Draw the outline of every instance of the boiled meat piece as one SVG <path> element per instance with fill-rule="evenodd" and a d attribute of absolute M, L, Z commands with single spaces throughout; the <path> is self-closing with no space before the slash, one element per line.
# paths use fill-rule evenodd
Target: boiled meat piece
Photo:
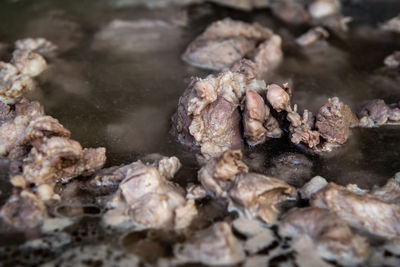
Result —
<path fill-rule="evenodd" d="M 376 195 L 373 193 L 365 193 L 359 190 L 354 191 L 342 186 L 337 185 L 330 182 L 327 186 L 312 195 L 311 200 L 312 206 L 328 209 L 334 212 L 351 226 L 368 232 L 374 235 L 380 236 L 389 239 L 397 238 L 400 234 L 400 206 L 398 201 L 400 192 L 397 189 L 393 195 L 392 185 L 384 186 L 383 190 L 377 191 Z M 385 193 L 386 189 L 390 197 L 386 198 Z M 391 183 L 399 181 L 388 181 Z"/>
<path fill-rule="evenodd" d="M 239 212 L 239 214 L 249 219 L 258 219 L 267 224 L 274 224 L 280 211 L 278 205 L 281 202 L 285 200 L 295 199 L 297 194 L 296 190 L 283 181 L 276 178 L 254 173 L 241 173 L 235 177 L 235 179 L 231 187 L 228 192 L 230 202 L 229 205 L 229 210 Z"/>
<path fill-rule="evenodd" d="M 112 170 L 117 177 L 113 181 L 123 178 L 119 185 L 118 189 L 113 198 L 108 204 L 111 209 L 105 214 L 103 219 L 106 224 L 115 227 L 129 227 L 134 226 L 140 228 L 173 228 L 178 229 L 187 227 L 197 214 L 197 210 L 194 204 L 194 200 L 186 200 L 184 192 L 180 187 L 169 181 L 153 166 L 143 164 L 140 160 L 131 164 Z M 106 176 L 108 181 L 113 174 L 110 173 Z"/>
<path fill-rule="evenodd" d="M 18 49 L 13 52 L 13 57 L 11 61 L 12 64 L 17 68 L 19 72 L 29 77 L 34 77 L 39 75 L 47 68 L 47 64 L 45 60 L 40 54 L 32 52 L 31 50 L 22 50 Z"/>
<path fill-rule="evenodd" d="M 362 237 L 352 232 L 349 226 L 334 213 L 324 209 L 313 207 L 295 208 L 291 210 L 282 217 L 279 229 L 280 234 L 284 236 L 289 236 L 295 239 L 301 238 L 305 236 L 312 240 L 316 249 L 316 253 L 322 258 L 328 260 L 333 260 L 341 264 L 348 265 L 356 265 L 362 263 L 367 257 L 369 253 L 369 246 L 366 240 Z"/>
<path fill-rule="evenodd" d="M 174 130 L 178 136 L 178 140 L 182 143 L 194 147 L 200 147 L 201 153 L 207 158 L 220 155 L 224 150 L 240 148 L 242 143 L 240 126 L 241 120 L 238 107 L 247 90 L 253 90 L 257 92 L 265 90 L 265 84 L 264 82 L 248 76 L 244 73 L 227 71 L 221 73 L 217 76 L 211 75 L 204 79 L 197 78 L 192 81 L 179 100 L 178 110 L 173 117 Z"/>
<path fill-rule="evenodd" d="M 13 65 L 5 62 L 0 62 L 0 101 L 6 104 L 14 104 L 21 100 L 24 94 L 34 88 L 34 82 L 30 77 L 23 74 L 19 73 L 18 69 Z"/>
<path fill-rule="evenodd" d="M 350 133 L 350 127 L 354 127 L 358 124 L 358 120 L 352 112 L 350 108 L 342 102 L 336 97 L 328 99 L 328 103 L 321 107 L 317 115 L 317 120 L 315 125 L 321 137 L 330 143 L 342 145 L 346 142 Z"/>
<path fill-rule="evenodd" d="M 274 35 L 272 31 L 257 24 L 250 24 L 239 21 L 235 21 L 228 18 L 223 20 L 215 22 L 209 26 L 206 30 L 189 45 L 182 57 L 184 61 L 195 66 L 213 70 L 220 70 L 228 68 L 252 52 L 254 52 L 253 58 L 259 70 L 269 70 L 275 68 L 280 62 L 282 57 L 281 44 L 281 39 L 278 35 Z"/>
<path fill-rule="evenodd" d="M 227 191 L 231 184 L 235 176 L 242 172 L 248 172 L 248 167 L 242 161 L 242 153 L 239 151 L 234 151 L 228 150 L 219 157 L 209 160 L 206 165 L 201 168 L 198 173 L 198 179 L 209 195 L 214 197 L 218 197 L 227 198 Z"/>
<path fill-rule="evenodd" d="M 257 93 L 251 90 L 246 92 L 244 100 L 245 101 L 243 119 L 244 136 L 250 145 L 256 145 L 264 142 L 267 137 L 281 137 L 282 131 L 279 127 L 279 125 L 275 118 L 270 113 L 270 109 L 264 102 L 263 98 Z"/>
<path fill-rule="evenodd" d="M 47 215 L 47 212 L 44 203 L 34 194 L 26 190 L 22 190 L 21 192 L 17 192 L 12 195 L 3 206 L 0 211 L 0 216 L 4 221 L 13 226 L 20 229 L 34 228 L 38 226 L 42 223 L 44 219 Z"/>
<path fill-rule="evenodd" d="M 364 105 L 362 109 L 359 114 L 360 120 L 360 127 L 378 127 L 385 124 L 396 124 L 400 123 L 400 107 L 397 103 L 388 105 L 383 101 L 385 100 L 377 99 L 371 101 Z"/>
<path fill-rule="evenodd" d="M 46 57 L 51 56 L 53 56 L 56 50 L 57 50 L 57 46 L 44 38 L 27 38 L 25 39 L 17 40 L 15 43 L 15 48 L 19 50 L 28 50 Z"/>
<path fill-rule="evenodd" d="M 296 43 L 301 46 L 304 47 L 309 46 L 319 41 L 320 40 L 324 40 L 328 38 L 329 36 L 329 34 L 324 28 L 320 27 L 316 27 L 311 29 L 296 39 Z"/>
<path fill-rule="evenodd" d="M 239 263 L 244 260 L 245 254 L 241 245 L 233 234 L 230 226 L 225 222 L 218 222 L 206 229 L 198 232 L 188 239 L 185 243 L 176 245 L 174 248 L 174 253 L 179 260 L 183 262 L 189 262 L 200 263 L 208 265 L 233 265 Z"/>

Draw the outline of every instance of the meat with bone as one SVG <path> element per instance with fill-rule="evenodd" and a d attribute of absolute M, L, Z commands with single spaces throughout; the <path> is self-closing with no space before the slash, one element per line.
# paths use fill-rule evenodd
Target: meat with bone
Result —
<path fill-rule="evenodd" d="M 309 181 L 300 188 L 299 191 L 300 197 L 303 199 L 310 199 L 313 194 L 317 192 L 321 189 L 325 187 L 328 183 L 325 178 L 324 178 L 320 176 L 315 176 Z"/>
<path fill-rule="evenodd" d="M 228 149 L 235 149 L 240 147 L 242 142 L 240 128 L 241 120 L 238 107 L 247 90 L 261 91 L 265 89 L 265 82 L 249 77 L 245 74 L 231 71 L 226 71 L 221 73 L 217 76 L 211 75 L 204 79 L 197 78 L 192 81 L 179 100 L 178 110 L 173 117 L 174 128 L 180 142 L 190 146 L 199 147 L 203 156 L 208 157 L 217 156 Z"/>
<path fill-rule="evenodd" d="M 26 190 L 22 190 L 21 192 L 16 192 L 9 198 L 0 211 L 0 217 L 6 222 L 14 227 L 19 229 L 34 228 L 40 225 L 43 221 L 46 216 L 47 216 L 47 212 L 44 203 L 34 194 Z"/>
<path fill-rule="evenodd" d="M 281 137 L 282 131 L 279 127 L 279 125 L 275 118 L 270 113 L 270 109 L 264 102 L 263 98 L 257 93 L 249 89 L 246 93 L 244 100 L 245 102 L 244 107 L 243 120 L 244 136 L 247 141 L 250 145 L 256 145 L 264 142 L 267 137 Z"/>
<path fill-rule="evenodd" d="M 360 120 L 360 127 L 378 127 L 385 124 L 395 124 L 400 123 L 400 108 L 399 104 L 395 104 L 387 105 L 383 100 L 379 99 L 375 99 L 367 103 L 362 109 L 359 114 Z"/>
<path fill-rule="evenodd" d="M 182 57 L 186 62 L 195 66 L 213 70 L 221 70 L 229 67 L 254 51 L 254 60 L 258 68 L 262 71 L 273 69 L 280 63 L 282 57 L 281 44 L 281 38 L 273 34 L 272 31 L 257 24 L 250 24 L 239 21 L 235 21 L 228 18 L 223 20 L 215 22 L 209 26 L 206 30 L 189 45 Z"/>
<path fill-rule="evenodd" d="M 198 178 L 210 196 L 226 199 L 229 203 L 229 210 L 239 212 L 240 215 L 250 219 L 259 219 L 268 224 L 273 224 L 276 220 L 279 210 L 278 204 L 285 200 L 296 198 L 296 190 L 281 180 L 259 174 L 247 172 L 248 168 L 241 160 L 243 155 L 238 151 L 225 151 L 221 157 L 212 159 L 204 166 L 199 170 Z"/>
<path fill-rule="evenodd" d="M 177 229 L 187 227 L 197 214 L 197 210 L 194 204 L 194 200 L 185 200 L 184 191 L 161 175 L 158 169 L 150 165 L 146 165 L 139 161 L 130 164 L 113 170 L 116 176 L 123 179 L 119 185 L 118 189 L 113 198 L 108 204 L 112 209 L 105 214 L 103 219 L 105 223 L 115 227 L 135 226 L 141 228 L 173 228 Z M 173 172 L 173 166 L 169 173 Z M 108 177 L 113 175 L 109 172 Z"/>
<path fill-rule="evenodd" d="M 291 210 L 282 217 L 279 231 L 282 236 L 289 236 L 296 240 L 305 236 L 312 240 L 316 249 L 316 253 L 322 258 L 328 260 L 332 260 L 344 265 L 355 265 L 360 264 L 365 261 L 369 254 L 369 245 L 364 238 L 352 232 L 349 226 L 334 213 L 324 209 L 313 207 L 295 208 Z"/>
<path fill-rule="evenodd" d="M 393 191 L 391 185 L 387 185 L 375 194 L 374 192 L 368 193 L 363 193 L 358 190 L 355 192 L 345 187 L 337 185 L 330 182 L 327 186 L 312 195 L 311 200 L 312 206 L 329 209 L 334 212 L 351 226 L 356 228 L 384 238 L 391 239 L 397 238 L 400 234 L 400 206 L 398 200 L 399 190 Z M 385 198 L 385 189 L 390 193 L 390 198 Z M 398 183 L 398 181 L 389 181 L 389 183 Z"/>
<path fill-rule="evenodd" d="M 317 120 L 315 125 L 318 130 L 319 134 L 329 143 L 342 145 L 346 142 L 350 133 L 350 127 L 355 127 L 358 123 L 357 119 L 349 107 L 342 102 L 336 97 L 328 99 L 328 103 L 321 107 L 317 115 Z"/>
<path fill-rule="evenodd" d="M 225 222 L 218 222 L 206 229 L 198 232 L 188 239 L 185 243 L 176 245 L 174 248 L 174 252 L 178 260 L 184 262 L 202 263 L 208 265 L 234 265 L 244 260 L 245 254 L 241 245 L 233 234 L 230 226 Z"/>

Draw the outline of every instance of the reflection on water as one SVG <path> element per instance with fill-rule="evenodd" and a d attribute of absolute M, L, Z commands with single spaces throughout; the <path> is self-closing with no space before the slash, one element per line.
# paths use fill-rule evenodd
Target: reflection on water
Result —
<path fill-rule="evenodd" d="M 40 78 L 40 90 L 32 93 L 31 98 L 39 100 L 45 108 L 46 113 L 58 119 L 84 147 L 106 146 L 107 150 L 107 166 L 131 162 L 149 153 L 179 156 L 183 164 L 183 170 L 178 174 L 177 181 L 182 184 L 196 180 L 197 167 L 194 154 L 178 144 L 170 134 L 170 118 L 175 110 L 179 98 L 192 76 L 205 77 L 208 73 L 185 64 L 179 57 L 188 43 L 212 21 L 228 16 L 247 21 L 255 20 L 273 27 L 276 32 L 285 33 L 284 40 L 285 58 L 278 72 L 266 79 L 270 82 L 290 81 L 293 85 L 294 101 L 301 109 L 307 108 L 314 112 L 331 96 L 338 96 L 354 110 L 359 109 L 361 102 L 375 98 L 384 98 L 388 104 L 400 100 L 400 82 L 389 88 L 371 80 L 375 70 L 382 66 L 383 58 L 400 46 L 400 37 L 389 33 L 382 34 L 372 28 L 380 22 L 397 14 L 400 10 L 400 4 L 393 1 L 384 1 L 380 7 L 376 4 L 350 5 L 344 9 L 346 13 L 354 16 L 355 22 L 350 32 L 342 38 L 335 36 L 328 39 L 329 45 L 316 50 L 300 51 L 291 44 L 291 39 L 303 32 L 304 28 L 288 28 L 273 19 L 268 11 L 262 10 L 251 13 L 240 12 L 213 6 L 191 6 L 186 14 L 179 7 L 155 10 L 127 5 L 122 8 L 113 6 L 111 1 L 41 1 L 5 1 L 0 4 L 0 46 L 24 37 L 45 37 L 58 44 L 61 49 L 58 58 L 50 60 L 50 69 Z M 379 129 L 354 129 L 347 145 L 328 155 L 307 155 L 313 161 L 311 175 L 320 175 L 341 184 L 356 183 L 362 187 L 369 188 L 376 184 L 382 185 L 391 175 L 400 170 L 399 152 L 400 142 L 400 129 L 396 127 L 383 127 Z M 109 46 L 102 44 L 101 49 L 92 50 L 99 38 L 95 39 L 97 33 L 115 19 L 130 21 L 158 19 L 167 23 L 167 33 L 156 30 L 157 35 L 151 35 L 152 27 L 139 28 L 133 32 L 140 40 L 138 53 L 138 43 L 130 45 L 125 42 L 136 42 L 134 37 L 114 39 Z M 264 171 L 271 165 L 271 159 L 285 152 L 302 152 L 284 140 L 273 140 L 261 146 L 246 149 L 247 160 L 255 170 Z M 11 185 L 0 182 L 1 190 Z M 151 39 L 148 49 L 142 43 Z M 6 172 L 1 172 L 1 178 L 6 178 Z M 118 40 L 121 44 L 122 49 L 118 50 Z"/>

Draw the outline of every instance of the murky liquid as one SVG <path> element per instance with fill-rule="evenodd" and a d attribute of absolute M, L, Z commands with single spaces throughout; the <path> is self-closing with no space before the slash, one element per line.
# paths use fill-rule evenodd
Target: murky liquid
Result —
<path fill-rule="evenodd" d="M 84 147 L 107 147 L 107 166 L 129 163 L 147 154 L 158 153 L 180 158 L 184 166 L 176 179 L 181 184 L 195 181 L 198 168 L 195 158 L 195 153 L 178 144 L 170 133 L 170 118 L 176 108 L 179 98 L 192 76 L 205 77 L 209 72 L 189 66 L 179 58 L 187 45 L 211 22 L 228 16 L 245 21 L 255 21 L 272 28 L 284 37 L 284 60 L 278 70 L 271 77 L 266 77 L 268 82 L 282 83 L 288 81 L 292 83 L 294 93 L 293 102 L 299 104 L 300 109 L 306 108 L 314 112 L 325 103 L 328 97 L 337 96 L 356 112 L 363 102 L 375 98 L 382 98 L 389 104 L 400 100 L 400 84 L 377 77 L 374 71 L 382 66 L 384 57 L 400 47 L 400 35 L 379 32 L 375 26 L 400 12 L 400 1 L 372 1 L 368 3 L 347 5 L 344 9 L 345 14 L 355 18 L 350 31 L 345 37 L 332 35 L 329 41 L 332 47 L 326 55 L 309 58 L 306 54 L 314 52 L 299 51 L 289 44 L 287 36 L 297 36 L 307 29 L 303 27 L 290 27 L 273 18 L 267 9 L 249 13 L 208 5 L 194 5 L 189 8 L 187 27 L 177 26 L 173 40 L 167 40 L 140 50 L 127 53 L 122 51 L 99 52 L 92 49 L 95 33 L 113 19 L 161 19 L 169 21 L 183 21 L 179 8 L 149 9 L 143 6 L 126 5 L 122 8 L 114 5 L 112 1 L 52 1 L 48 0 L 32 1 L 9 1 L 0 2 L 0 42 L 12 44 L 15 40 L 26 37 L 44 37 L 57 43 L 57 38 L 63 38 L 63 49 L 57 58 L 50 62 L 52 68 L 39 79 L 40 89 L 32 93 L 30 99 L 39 101 L 45 108 L 46 113 L 58 119 Z M 388 126 L 377 129 L 354 129 L 347 144 L 327 155 L 307 155 L 313 162 L 312 175 L 320 175 L 339 184 L 356 183 L 361 187 L 369 188 L 376 184 L 381 185 L 396 172 L 400 170 L 399 150 L 400 146 L 400 127 Z M 304 153 L 286 140 L 272 140 L 260 146 L 245 149 L 246 157 L 255 159 L 254 170 L 262 171 L 277 156 L 285 152 Z M 5 226 L 1 226 L 1 239 L 7 238 Z M 0 181 L 1 190 L 9 191 L 9 185 Z M 2 171 L 2 178 L 7 180 L 7 171 Z M 87 244 L 94 241 L 87 237 Z M 59 28 L 66 32 L 60 35 Z M 0 194 L 2 204 L 4 194 Z"/>

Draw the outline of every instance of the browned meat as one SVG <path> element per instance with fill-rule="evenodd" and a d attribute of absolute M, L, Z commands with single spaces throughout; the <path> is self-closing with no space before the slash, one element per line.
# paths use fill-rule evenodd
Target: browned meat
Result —
<path fill-rule="evenodd" d="M 33 52 L 47 57 L 52 56 L 54 55 L 56 50 L 57 50 L 57 46 L 51 42 L 43 38 L 27 38 L 25 39 L 17 40 L 15 43 L 15 48 L 19 50 L 29 50 Z"/>
<path fill-rule="evenodd" d="M 48 139 L 44 139 L 39 145 L 34 145 L 34 146 L 24 161 L 23 170 L 23 174 L 26 180 L 30 184 L 40 185 L 43 184 L 51 184 L 60 179 L 65 182 L 80 175 L 86 175 L 91 174 L 100 169 L 101 169 L 105 162 L 105 148 L 91 149 L 83 149 L 78 142 L 62 137 L 52 137 Z"/>
<path fill-rule="evenodd" d="M 296 43 L 301 46 L 304 47 L 311 45 L 320 40 L 323 40 L 328 38 L 329 36 L 329 34 L 324 28 L 320 27 L 316 27 L 311 29 L 296 39 Z"/>
<path fill-rule="evenodd" d="M 283 57 L 283 53 L 281 47 L 282 40 L 280 36 L 274 33 L 272 36 L 258 46 L 254 52 L 251 58 L 255 62 L 256 66 L 256 71 L 257 77 L 263 77 L 267 73 L 275 69 L 281 62 Z"/>
<path fill-rule="evenodd" d="M 13 194 L 3 206 L 0 211 L 0 217 L 6 222 L 16 228 L 22 229 L 33 228 L 39 226 L 47 215 L 47 212 L 45 206 L 41 200 L 34 194 L 24 189 L 23 191 Z"/>
<path fill-rule="evenodd" d="M 214 158 L 208 161 L 206 165 L 201 168 L 198 173 L 198 179 L 206 190 L 208 194 L 214 197 L 220 197 L 224 198 L 227 197 L 227 191 L 231 183 L 235 176 L 242 172 L 247 172 L 248 168 L 242 161 L 242 153 L 239 151 L 234 151 L 228 150 L 222 154 L 219 158 Z"/>
<path fill-rule="evenodd" d="M 310 199 L 313 194 L 317 192 L 321 189 L 325 187 L 328 183 L 325 178 L 324 178 L 320 176 L 315 176 L 309 181 L 301 188 L 300 187 L 299 191 L 301 198 L 306 199 Z"/>
<path fill-rule="evenodd" d="M 284 153 L 275 158 L 272 159 L 272 167 L 267 170 L 267 174 L 280 179 L 295 187 L 301 187 L 311 176 L 313 164 L 312 161 L 302 154 L 294 153 Z"/>
<path fill-rule="evenodd" d="M 179 100 L 178 110 L 172 119 L 174 124 L 174 128 L 180 142 L 188 145 L 200 147 L 203 156 L 208 157 L 217 156 L 227 149 L 233 149 L 240 148 L 242 141 L 240 127 L 241 120 L 238 108 L 241 100 L 247 90 L 261 91 L 265 89 L 265 83 L 237 72 L 225 71 L 216 76 L 210 75 L 204 79 L 194 79 Z"/>
<path fill-rule="evenodd" d="M 330 182 L 330 184 L 311 196 L 311 205 L 328 209 L 336 213 L 342 219 L 348 223 L 353 227 L 366 231 L 374 235 L 380 236 L 389 239 L 393 239 L 399 236 L 400 232 L 400 206 L 397 201 L 398 197 L 393 195 L 393 191 L 388 189 L 393 187 L 390 185 L 385 186 L 383 190 L 379 191 L 374 196 L 374 193 L 365 193 L 348 189 Z M 384 194 L 384 190 L 391 192 L 389 198 L 382 197 Z M 400 193 L 398 190 L 395 195 Z"/>
<path fill-rule="evenodd" d="M 362 109 L 359 114 L 360 120 L 360 127 L 375 127 L 380 126 L 386 124 L 395 124 L 400 123 L 400 106 L 397 104 L 387 105 L 383 100 L 379 99 L 375 99 L 367 103 Z"/>
<path fill-rule="evenodd" d="M 231 188 L 228 192 L 230 200 L 229 209 L 231 210 L 238 211 L 240 215 L 250 219 L 259 219 L 267 224 L 274 224 L 280 211 L 278 205 L 282 201 L 296 198 L 297 193 L 295 189 L 283 181 L 275 178 L 253 173 L 243 173 L 236 176 Z"/>
<path fill-rule="evenodd" d="M 10 106 L 0 101 L 0 126 L 5 122 L 14 119 L 15 115 L 15 112 L 12 110 L 11 110 Z"/>
<path fill-rule="evenodd" d="M 3 62 L 0 62 L 0 101 L 7 104 L 14 104 L 20 100 L 26 92 L 31 90 L 34 86 L 33 80 L 29 77 L 23 74 L 19 73 L 17 68 L 11 64 Z"/>
<path fill-rule="evenodd" d="M 274 109 L 278 112 L 280 112 L 287 109 L 290 105 L 290 96 L 288 92 L 289 89 L 285 83 L 284 88 L 282 88 L 276 84 L 272 84 L 267 86 L 267 94 L 266 96 L 268 101 Z"/>
<path fill-rule="evenodd" d="M 268 106 L 264 102 L 263 98 L 257 93 L 251 90 L 246 92 L 243 118 L 244 137 L 250 145 L 256 145 L 264 142 L 267 137 L 281 137 L 282 131 L 279 127 L 279 125 L 275 118 L 270 114 L 270 110 Z"/>
<path fill-rule="evenodd" d="M 280 62 L 282 57 L 281 44 L 281 39 L 278 35 L 273 35 L 272 31 L 257 24 L 249 24 L 227 18 L 223 20 L 215 22 L 209 26 L 206 30 L 189 45 L 182 57 L 187 62 L 192 65 L 208 69 L 219 70 L 230 67 L 236 62 L 240 60 L 258 47 L 255 53 L 254 58 L 257 68 L 263 70 L 275 68 Z"/>
<path fill-rule="evenodd" d="M 40 55 L 31 51 L 32 50 L 22 50 L 18 49 L 13 52 L 13 57 L 11 61 L 12 64 L 17 68 L 19 72 L 29 77 L 34 77 L 39 75 L 40 74 L 47 68 L 47 64 L 44 58 Z"/>
<path fill-rule="evenodd" d="M 341 264 L 348 265 L 356 265 L 362 263 L 367 257 L 369 253 L 369 246 L 365 239 L 357 234 L 353 234 L 349 226 L 334 213 L 327 210 L 313 207 L 297 208 L 291 210 L 282 217 L 279 229 L 281 235 L 285 236 L 289 236 L 296 239 L 306 236 L 312 240 L 316 249 L 316 253 L 322 258 L 328 260 L 333 260 Z"/>
<path fill-rule="evenodd" d="M 291 142 L 295 144 L 304 144 L 308 147 L 312 149 L 316 150 L 318 145 L 320 144 L 320 135 L 318 131 L 314 130 L 314 125 L 315 119 L 312 113 L 305 109 L 301 117 L 297 112 L 297 105 L 294 105 L 294 108 L 289 107 L 288 109 L 287 120 L 291 123 L 289 128 L 291 135 Z"/>
<path fill-rule="evenodd" d="M 342 102 L 336 97 L 328 99 L 328 103 L 321 107 L 317 115 L 317 120 L 315 125 L 319 133 L 327 142 L 335 144 L 344 144 L 347 140 L 350 132 L 349 131 L 350 127 L 355 127 L 358 123 L 357 119 L 349 107 Z"/>
<path fill-rule="evenodd" d="M 310 18 L 308 13 L 304 6 L 304 5 L 303 1 L 293 0 L 277 0 L 279 1 L 274 1 L 271 6 L 272 12 L 273 14 L 281 20 L 287 23 L 294 24 L 302 24 L 308 22 Z"/>
<path fill-rule="evenodd" d="M 206 229 L 196 233 L 188 239 L 185 243 L 176 245 L 174 248 L 174 252 L 178 260 L 182 262 L 193 262 L 202 263 L 208 265 L 234 265 L 244 260 L 245 254 L 241 245 L 233 235 L 230 225 L 224 222 L 218 222 Z"/>
<path fill-rule="evenodd" d="M 194 204 L 194 200 L 186 200 L 182 189 L 170 182 L 160 174 L 158 169 L 150 165 L 146 165 L 139 161 L 113 170 L 117 178 L 111 179 L 114 174 L 108 173 L 106 182 L 111 181 L 113 182 L 123 177 L 118 189 L 113 199 L 108 204 L 112 209 L 104 215 L 104 222 L 109 225 L 115 227 L 130 227 L 133 225 L 140 228 L 183 228 L 188 226 L 197 214 L 197 210 Z M 95 178 L 99 182 L 99 176 Z M 100 180 L 101 183 L 105 180 Z"/>

